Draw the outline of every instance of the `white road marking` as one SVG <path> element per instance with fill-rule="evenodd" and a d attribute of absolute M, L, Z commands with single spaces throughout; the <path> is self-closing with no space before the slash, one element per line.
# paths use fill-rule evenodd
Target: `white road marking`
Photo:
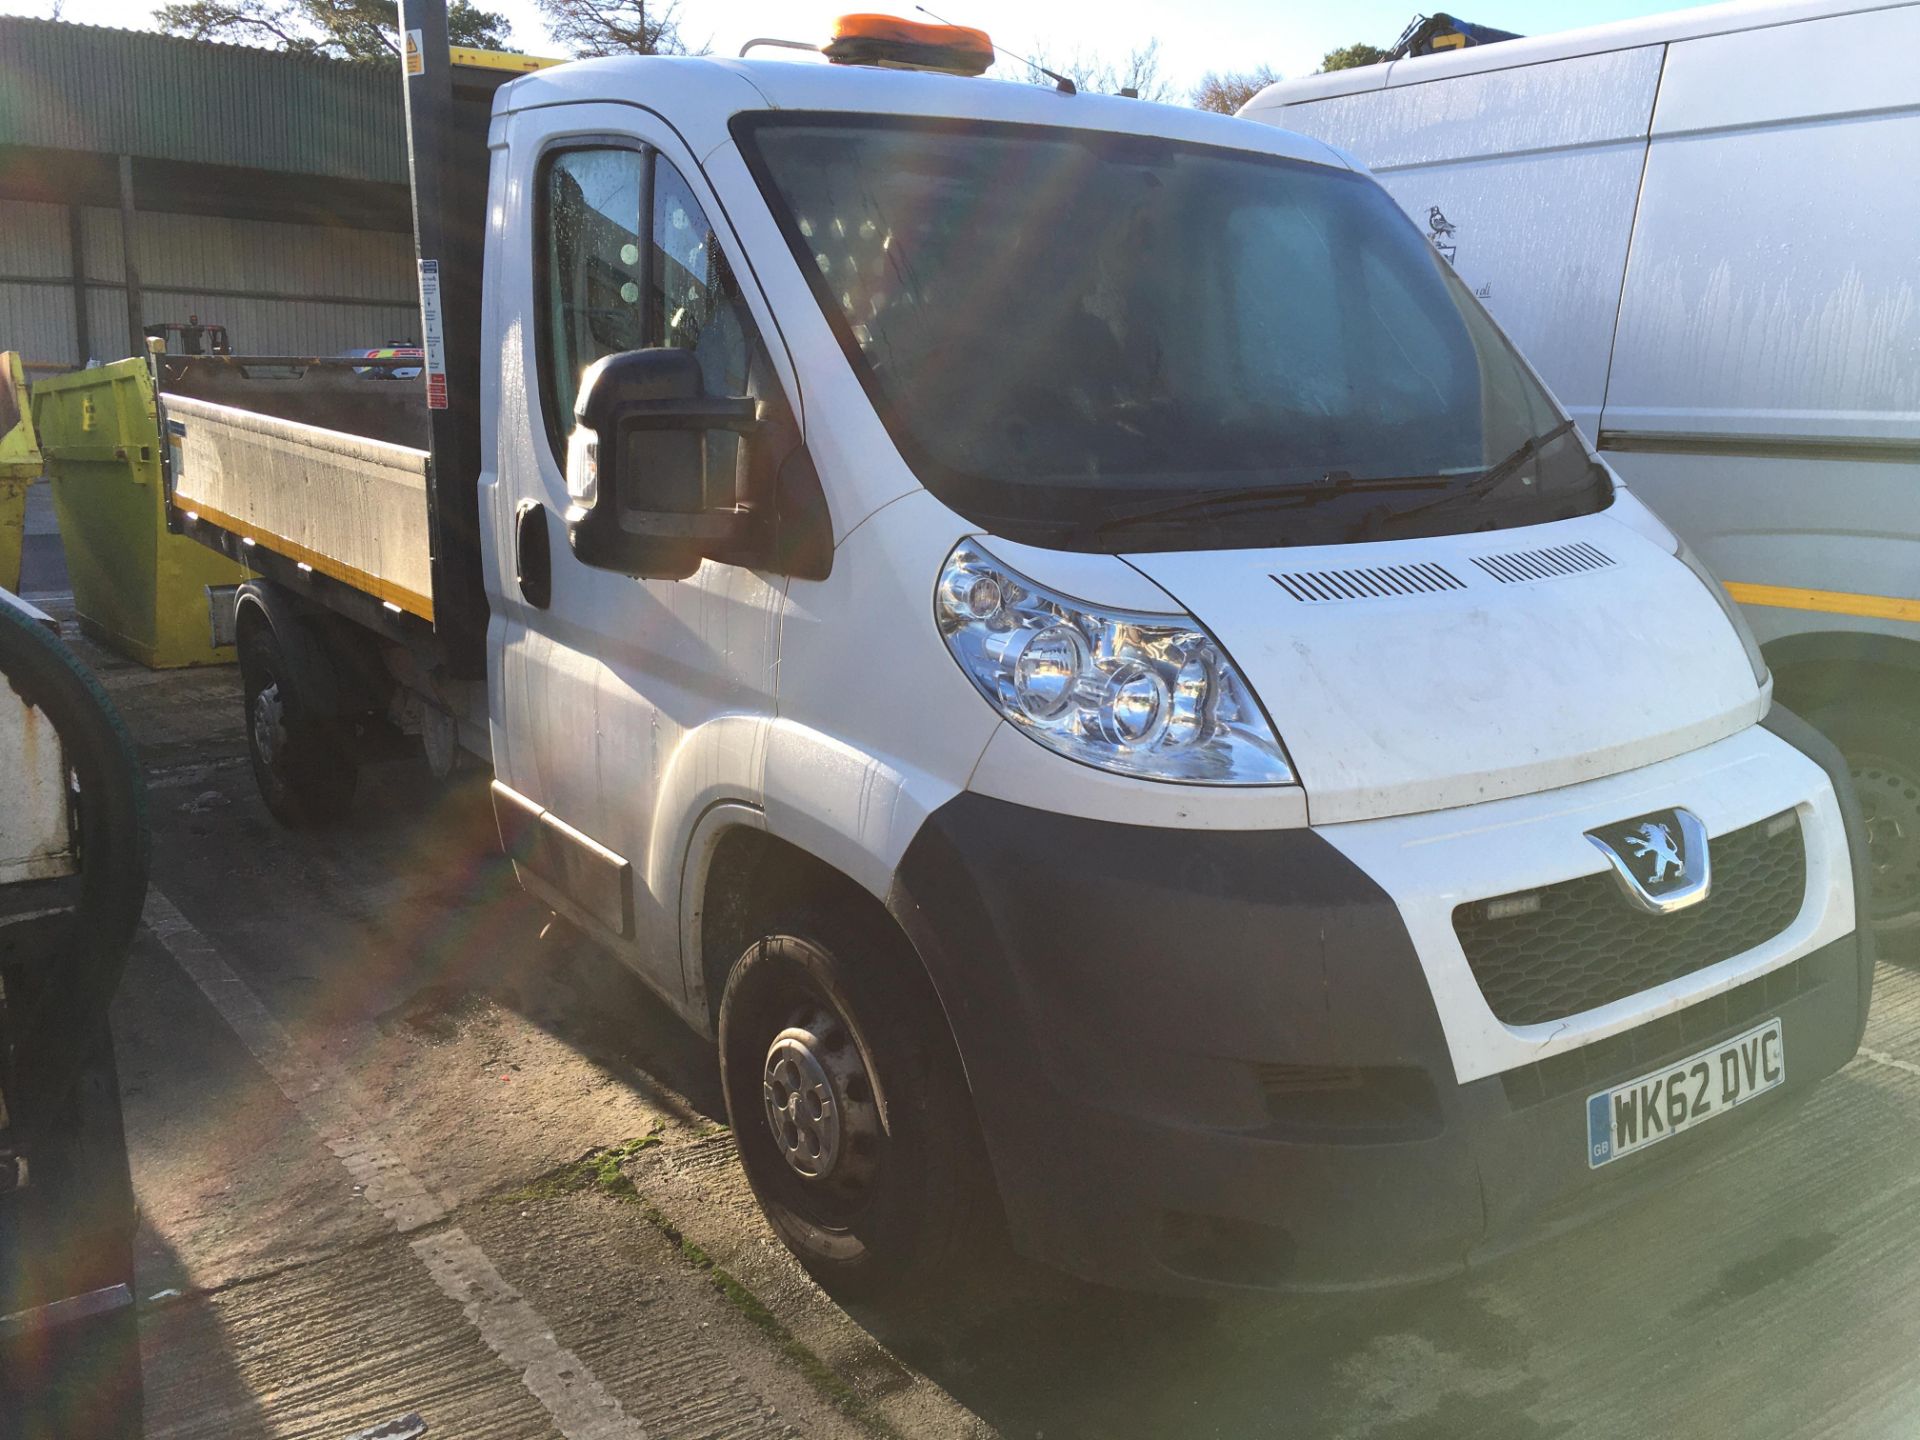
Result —
<path fill-rule="evenodd" d="M 401 1234 L 444 1219 L 448 1210 L 391 1150 L 360 1133 L 366 1116 L 375 1113 L 350 1079 L 326 1059 L 303 1052 L 210 943 L 160 891 L 150 889 L 143 914 L 148 928 L 189 976 L 316 1133 L 363 1187 L 365 1196 Z"/>
<path fill-rule="evenodd" d="M 1861 1046 L 1857 1052 L 1859 1056 L 1880 1065 L 1914 1076 L 1920 1076 L 1920 1064 L 1905 1060 L 1884 1052 Z"/>
<path fill-rule="evenodd" d="M 307 1123 L 363 1187 L 364 1196 L 402 1235 L 445 1219 L 449 1210 L 392 1150 L 360 1130 L 366 1116 L 375 1113 L 360 1089 L 340 1067 L 300 1046 L 220 956 L 215 946 L 158 889 L 150 889 L 143 914 L 147 927 L 218 1012 Z M 482 1249 L 457 1225 L 416 1238 L 411 1246 L 442 1291 L 456 1302 L 488 1348 L 517 1373 L 566 1440 L 646 1440 L 646 1433 L 576 1354 L 560 1344 L 550 1324 L 498 1271 Z"/>
<path fill-rule="evenodd" d="M 539 1400 L 570 1440 L 628 1440 L 643 1433 L 625 1414 L 620 1402 L 601 1387 L 574 1353 L 558 1345 L 550 1326 L 534 1307 L 504 1279 L 478 1245 L 456 1226 L 418 1237 L 411 1245 L 444 1292 L 461 1303 L 465 1314 L 491 1350 L 520 1375 L 526 1388 Z"/>

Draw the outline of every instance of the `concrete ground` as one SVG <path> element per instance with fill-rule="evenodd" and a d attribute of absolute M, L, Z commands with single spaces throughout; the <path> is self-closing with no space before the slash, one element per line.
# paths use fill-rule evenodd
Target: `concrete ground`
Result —
<path fill-rule="evenodd" d="M 1380 1295 L 1177 1303 L 1107 1292 L 1002 1258 L 934 1304 L 847 1313 L 810 1286 L 758 1219 L 732 1158 L 710 1053 L 614 961 L 553 939 L 498 857 L 482 784 L 436 785 L 405 763 L 368 772 L 352 824 L 318 836 L 278 829 L 253 793 L 231 670 L 152 674 L 85 645 L 148 761 L 155 835 L 154 899 L 114 1017 L 142 1225 L 140 1268 L 150 1436 L 345 1436 L 417 1412 L 435 1436 L 1004 1434 L 1010 1437 L 1327 1437 L 1910 1436 L 1920 1425 L 1920 1157 L 1920 974 L 1884 965 L 1862 1056 L 1797 1107 L 1708 1150 L 1688 1181 L 1597 1226 L 1555 1237 L 1459 1281 Z"/>

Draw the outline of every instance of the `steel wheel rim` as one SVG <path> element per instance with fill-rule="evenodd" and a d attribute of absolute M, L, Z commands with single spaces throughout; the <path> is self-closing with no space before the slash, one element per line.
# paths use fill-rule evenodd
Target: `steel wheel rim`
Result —
<path fill-rule="evenodd" d="M 771 1039 L 762 1064 L 762 1100 L 767 1133 L 788 1174 L 805 1195 L 832 1210 L 865 1199 L 878 1170 L 883 1135 L 874 1087 L 863 1055 L 848 1026 L 837 1015 L 820 1005 L 809 1005 L 787 1018 L 789 1022 Z"/>
<path fill-rule="evenodd" d="M 1920 901 L 1920 778 L 1875 757 L 1862 757 L 1851 767 L 1867 834 L 1868 862 L 1874 884 L 1869 910 L 1877 920 L 1895 919 L 1913 914 Z"/>
<path fill-rule="evenodd" d="M 272 766 L 285 741 L 284 710 L 277 681 L 270 681 L 255 696 L 251 710 L 251 727 L 256 750 L 263 765 Z"/>

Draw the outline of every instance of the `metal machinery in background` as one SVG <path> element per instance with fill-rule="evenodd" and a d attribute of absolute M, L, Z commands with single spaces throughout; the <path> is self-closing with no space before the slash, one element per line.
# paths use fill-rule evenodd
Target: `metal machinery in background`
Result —
<path fill-rule="evenodd" d="M 57 637 L 50 619 L 5 591 L 0 595 L 0 841 L 0 1432 L 16 1440 L 138 1436 L 141 1426 L 141 1385 L 134 1305 L 133 1245 L 136 1220 L 107 1014 L 146 895 L 149 854 L 144 781 L 128 737 L 98 683 Z"/>
<path fill-rule="evenodd" d="M 1383 59 L 1390 61 L 1509 40 L 1525 38 L 1519 34 L 1464 21 L 1440 11 L 1431 16 L 1415 15 Z"/>
<path fill-rule="evenodd" d="M 159 340 L 165 352 L 193 355 L 208 354 L 223 355 L 232 353 L 227 328 L 222 324 L 201 321 L 197 315 L 190 314 L 185 322 L 164 322 L 144 326 L 144 333 L 149 342 Z"/>

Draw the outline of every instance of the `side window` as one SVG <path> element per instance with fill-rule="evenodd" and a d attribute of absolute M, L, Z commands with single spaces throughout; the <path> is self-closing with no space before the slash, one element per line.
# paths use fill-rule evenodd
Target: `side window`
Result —
<path fill-rule="evenodd" d="M 557 449 L 564 444 L 583 371 L 607 354 L 661 346 L 690 349 L 699 360 L 709 395 L 749 394 L 753 331 L 736 282 L 703 210 L 677 169 L 647 150 L 606 147 L 559 151 L 543 166 L 539 245 L 544 267 L 539 323 L 543 399 Z M 733 451 L 735 438 L 715 434 L 708 443 Z"/>
<path fill-rule="evenodd" d="M 648 158 L 642 151 L 610 148 L 567 151 L 552 156 L 545 169 L 542 217 L 545 294 L 542 298 L 544 388 L 549 405 L 549 422 L 558 435 L 569 430 L 580 375 L 598 358 L 646 345 L 641 214 Z"/>
<path fill-rule="evenodd" d="M 653 260 L 652 281 L 653 305 L 649 343 L 692 350 L 700 362 L 710 395 L 746 394 L 749 322 L 734 278 L 709 221 L 680 174 L 667 161 L 657 159 L 652 212 Z"/>

